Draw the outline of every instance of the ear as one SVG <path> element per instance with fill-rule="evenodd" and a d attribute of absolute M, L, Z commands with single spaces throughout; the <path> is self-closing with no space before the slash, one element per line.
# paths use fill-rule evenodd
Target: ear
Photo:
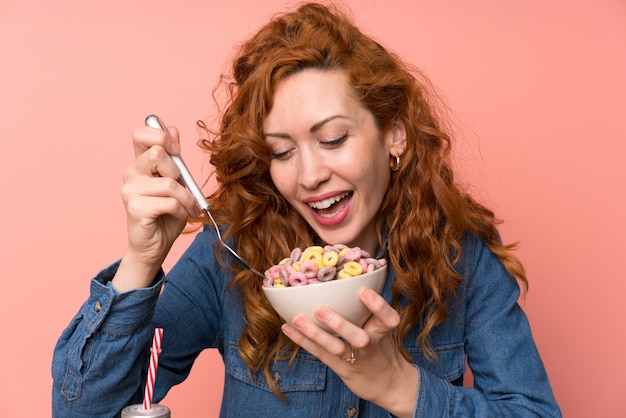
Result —
<path fill-rule="evenodd" d="M 394 125 L 389 132 L 388 137 L 389 154 L 401 156 L 405 152 L 407 139 L 405 123 L 401 120 L 397 119 Z"/>

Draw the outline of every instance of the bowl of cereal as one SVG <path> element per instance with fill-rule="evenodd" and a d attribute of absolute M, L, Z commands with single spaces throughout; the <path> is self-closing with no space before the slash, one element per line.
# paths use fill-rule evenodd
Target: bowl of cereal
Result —
<path fill-rule="evenodd" d="M 359 327 L 363 325 L 372 313 L 360 302 L 359 293 L 364 288 L 369 288 L 380 294 L 385 284 L 387 264 L 385 259 L 376 259 L 358 247 L 348 247 L 344 245 L 312 246 L 304 250 L 297 248 L 293 250 L 290 256 L 266 271 L 263 290 L 271 305 L 284 320 L 290 323 L 296 315 L 301 314 L 311 319 L 323 328 L 328 329 L 315 319 L 315 311 L 322 306 L 328 307 Z"/>

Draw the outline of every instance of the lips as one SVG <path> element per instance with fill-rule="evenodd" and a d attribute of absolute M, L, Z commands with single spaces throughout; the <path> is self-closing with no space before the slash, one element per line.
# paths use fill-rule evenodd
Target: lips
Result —
<path fill-rule="evenodd" d="M 321 200 L 306 202 L 312 210 L 312 213 L 317 222 L 325 226 L 334 226 L 342 222 L 348 215 L 353 192 L 344 192 Z"/>
<path fill-rule="evenodd" d="M 320 201 L 312 202 L 308 202 L 308 205 L 312 208 L 316 210 L 322 210 L 327 209 L 344 198 L 350 195 L 350 192 L 346 192 Z"/>

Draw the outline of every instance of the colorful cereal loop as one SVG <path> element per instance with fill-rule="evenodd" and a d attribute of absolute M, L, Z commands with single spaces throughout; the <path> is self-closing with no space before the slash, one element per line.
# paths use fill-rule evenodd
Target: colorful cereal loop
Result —
<path fill-rule="evenodd" d="M 339 255 L 337 252 L 333 251 L 328 251 L 323 254 L 323 257 L 322 262 L 324 266 L 336 266 L 339 260 Z"/>
<path fill-rule="evenodd" d="M 311 262 L 304 262 L 300 265 L 300 269 L 299 271 L 305 275 L 309 281 L 314 278 L 317 279 L 319 269 L 317 265 L 315 263 Z"/>
<path fill-rule="evenodd" d="M 308 282 L 308 280 L 304 274 L 299 272 L 295 272 L 289 275 L 289 285 L 292 286 L 297 286 L 306 285 Z"/>
<path fill-rule="evenodd" d="M 322 261 L 323 257 L 321 252 L 314 251 L 310 251 L 308 248 L 303 254 L 301 258 L 302 262 L 312 262 L 318 266 L 319 269 L 323 266 Z"/>
<path fill-rule="evenodd" d="M 318 273 L 318 279 L 321 283 L 322 282 L 330 281 L 334 279 L 337 273 L 336 269 L 334 267 L 330 266 L 326 266 L 322 268 L 321 268 Z"/>
<path fill-rule="evenodd" d="M 363 272 L 363 268 L 362 267 L 358 262 L 354 261 L 349 261 L 344 264 L 344 268 L 341 270 L 344 271 L 351 276 L 355 276 L 359 275 Z"/>

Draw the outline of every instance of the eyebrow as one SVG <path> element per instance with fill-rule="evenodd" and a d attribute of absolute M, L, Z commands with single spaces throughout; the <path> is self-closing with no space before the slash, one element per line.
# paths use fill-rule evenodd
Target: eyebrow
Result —
<path fill-rule="evenodd" d="M 339 114 L 337 115 L 333 115 L 326 118 L 312 125 L 308 132 L 315 133 L 320 129 L 327 123 L 335 119 L 349 119 L 348 116 Z M 263 134 L 264 138 L 269 136 L 281 138 L 290 138 L 289 134 L 283 133 L 275 133 L 267 132 Z"/>

